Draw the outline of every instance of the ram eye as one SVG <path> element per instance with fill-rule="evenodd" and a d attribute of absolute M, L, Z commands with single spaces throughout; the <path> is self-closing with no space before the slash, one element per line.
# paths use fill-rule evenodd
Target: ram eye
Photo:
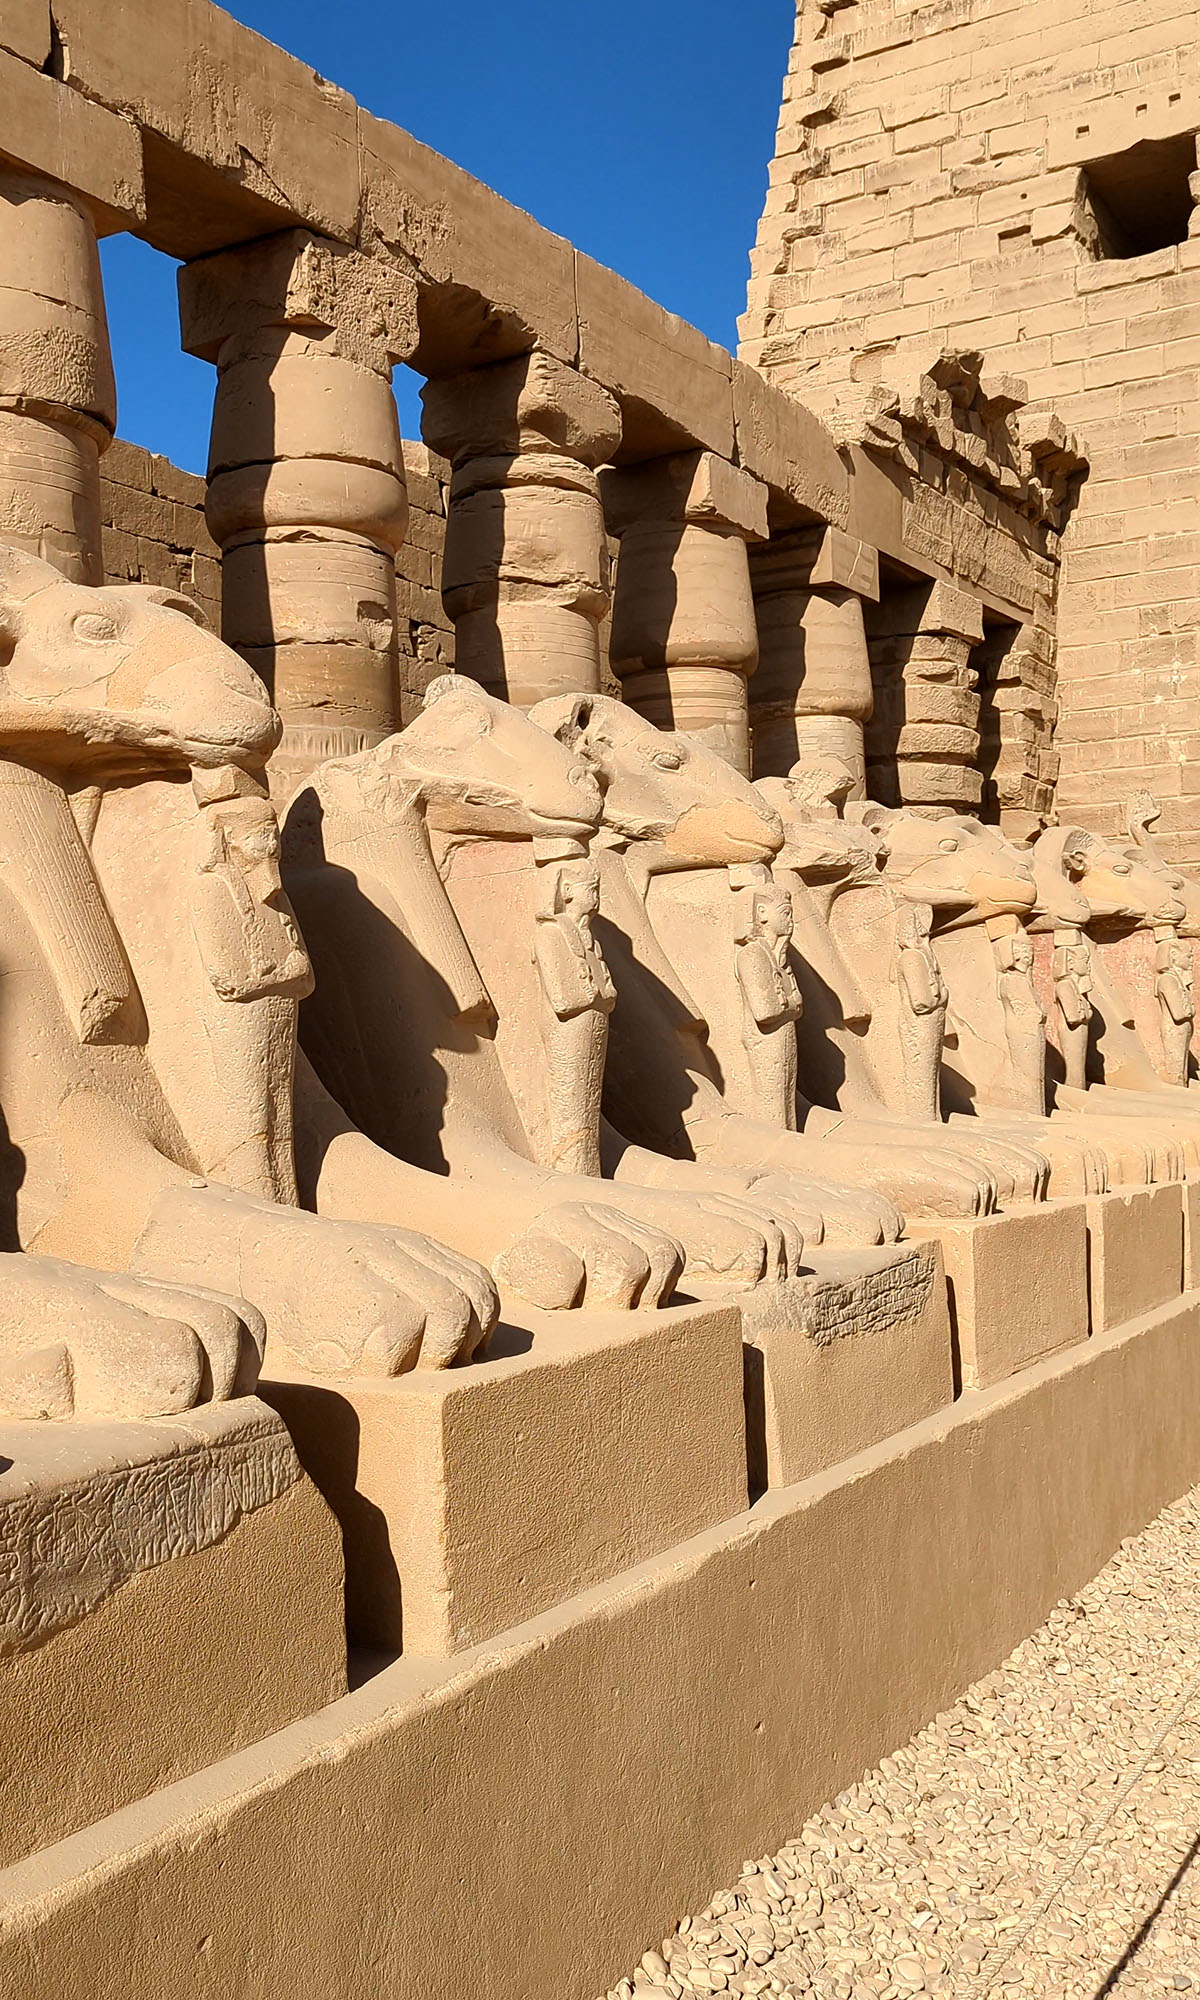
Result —
<path fill-rule="evenodd" d="M 959 841 L 955 838 L 947 838 L 938 842 L 940 852 L 949 853 L 957 852 L 959 848 Z"/>
<path fill-rule="evenodd" d="M 72 621 L 72 631 L 75 638 L 86 642 L 105 643 L 115 640 L 118 636 L 116 622 L 110 615 L 97 611 L 85 611 L 76 614 Z"/>
<path fill-rule="evenodd" d="M 1115 875 L 1124 876 L 1131 874 L 1131 863 L 1123 861 L 1117 861 L 1112 864 L 1112 871 Z"/>
<path fill-rule="evenodd" d="M 660 749 L 651 752 L 651 761 L 659 768 L 670 771 L 675 771 L 682 767 L 684 760 L 681 753 L 667 749 Z"/>

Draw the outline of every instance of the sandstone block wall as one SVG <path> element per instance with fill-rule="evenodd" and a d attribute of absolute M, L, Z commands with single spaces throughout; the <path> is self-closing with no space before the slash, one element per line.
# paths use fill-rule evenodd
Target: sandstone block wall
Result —
<path fill-rule="evenodd" d="M 1176 860 L 1200 861 L 1200 235 L 1186 235 L 1200 113 L 1200 55 L 1193 6 L 1182 0 L 1043 0 L 802 0 L 743 325 L 742 357 L 828 419 L 883 384 L 907 389 L 943 347 L 982 350 L 987 368 L 1023 377 L 1035 402 L 1053 409 L 1090 449 L 1091 473 L 1068 533 L 1059 618 L 1058 816 L 1106 830 L 1118 825 L 1127 793 L 1144 785 L 1163 797 L 1167 849 Z M 1143 220 L 1147 234 L 1180 233 L 1183 239 L 1145 250 L 1136 231 L 1116 225 L 1105 195 Z"/>
<path fill-rule="evenodd" d="M 109 583 L 136 581 L 180 590 L 198 600 L 216 631 L 220 628 L 221 573 L 218 552 L 206 529 L 204 515 L 205 480 L 174 467 L 165 457 L 119 439 L 108 448 L 101 462 L 104 567 Z"/>
<path fill-rule="evenodd" d="M 420 442 L 404 440 L 403 447 L 409 506 L 407 537 L 397 556 L 397 617 L 402 721 L 407 724 L 418 711 L 427 684 L 438 675 L 454 667 L 454 628 L 441 600 L 442 560 L 450 466 Z"/>

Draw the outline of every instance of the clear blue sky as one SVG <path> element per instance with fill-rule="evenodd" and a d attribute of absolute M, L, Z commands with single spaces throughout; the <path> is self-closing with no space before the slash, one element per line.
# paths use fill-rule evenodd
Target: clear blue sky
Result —
<path fill-rule="evenodd" d="M 736 317 L 744 308 L 748 253 L 760 213 L 794 14 L 793 0 L 439 0 L 235 0 L 228 11 L 344 87 L 365 107 L 405 127 L 725 345 L 734 345 Z M 173 263 L 123 236 L 102 246 L 124 435 L 196 471 L 204 468 L 213 377 L 210 367 L 179 354 Z M 405 433 L 417 435 L 416 379 L 399 369 L 397 387 Z"/>

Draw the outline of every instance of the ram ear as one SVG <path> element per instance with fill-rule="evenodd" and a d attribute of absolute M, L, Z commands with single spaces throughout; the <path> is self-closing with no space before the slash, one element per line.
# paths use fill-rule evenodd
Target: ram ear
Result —
<path fill-rule="evenodd" d="M 585 734 L 593 718 L 593 700 L 588 693 L 548 697 L 533 706 L 529 712 L 530 718 L 568 748 L 573 750 Z"/>

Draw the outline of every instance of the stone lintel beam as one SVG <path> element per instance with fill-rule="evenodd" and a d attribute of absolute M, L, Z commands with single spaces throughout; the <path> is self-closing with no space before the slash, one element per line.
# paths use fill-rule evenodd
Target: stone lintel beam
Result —
<path fill-rule="evenodd" d="M 5 51 L 0 51 L 0 100 L 4 107 L 0 138 L 0 171 L 6 165 L 57 183 L 86 206 L 98 234 L 104 235 L 142 226 L 147 216 L 141 133 L 135 124 L 85 97 L 75 89 Z"/>

